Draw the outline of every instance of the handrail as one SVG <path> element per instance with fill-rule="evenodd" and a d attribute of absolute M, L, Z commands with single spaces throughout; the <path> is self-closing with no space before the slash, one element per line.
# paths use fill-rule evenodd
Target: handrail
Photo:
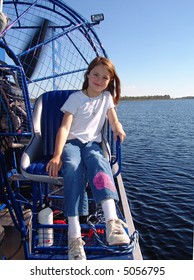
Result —
<path fill-rule="evenodd" d="M 112 161 L 111 162 L 111 166 L 112 166 L 117 163 L 118 165 L 118 169 L 116 173 L 115 172 L 114 177 L 116 177 L 120 174 L 122 165 L 122 157 L 121 144 L 120 139 L 121 138 L 117 137 L 116 146 L 116 156 L 114 160 Z"/>

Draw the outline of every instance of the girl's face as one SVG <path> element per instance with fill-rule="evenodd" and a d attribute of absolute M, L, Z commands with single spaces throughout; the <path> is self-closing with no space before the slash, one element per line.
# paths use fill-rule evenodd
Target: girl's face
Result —
<path fill-rule="evenodd" d="M 99 94 L 106 89 L 109 83 L 111 78 L 110 73 L 106 68 L 104 65 L 98 65 L 93 68 L 87 76 L 88 78 L 88 91 L 89 93 L 94 95 L 94 96 Z"/>

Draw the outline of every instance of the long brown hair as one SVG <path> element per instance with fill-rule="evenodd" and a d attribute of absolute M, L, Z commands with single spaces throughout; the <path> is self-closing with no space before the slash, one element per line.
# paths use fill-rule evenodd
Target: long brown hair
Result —
<path fill-rule="evenodd" d="M 88 87 L 88 77 L 87 77 L 91 70 L 95 67 L 102 64 L 103 65 L 104 65 L 109 72 L 110 74 L 110 81 L 106 90 L 108 90 L 111 94 L 113 98 L 114 104 L 117 105 L 120 99 L 121 91 L 121 85 L 120 80 L 117 74 L 114 66 L 112 62 L 107 58 L 99 56 L 92 60 L 88 67 L 88 68 L 84 76 L 84 82 L 82 88 L 82 90 L 86 90 Z"/>

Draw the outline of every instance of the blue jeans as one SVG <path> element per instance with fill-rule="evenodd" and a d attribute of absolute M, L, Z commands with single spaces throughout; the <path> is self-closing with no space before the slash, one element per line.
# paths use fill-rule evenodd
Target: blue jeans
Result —
<path fill-rule="evenodd" d="M 63 164 L 61 170 L 64 180 L 64 210 L 66 216 L 83 216 L 88 215 L 88 199 L 86 189 L 86 183 L 89 182 L 94 199 L 97 204 L 106 199 L 111 199 L 118 200 L 118 196 L 117 191 L 115 186 L 109 161 L 104 156 L 101 148 L 100 143 L 94 142 L 89 142 L 85 144 L 77 139 L 67 141 L 64 147 L 62 155 L 62 160 Z"/>

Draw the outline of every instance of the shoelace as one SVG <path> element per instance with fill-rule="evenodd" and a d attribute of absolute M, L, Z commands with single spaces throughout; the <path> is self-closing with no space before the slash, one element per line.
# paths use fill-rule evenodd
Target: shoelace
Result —
<path fill-rule="evenodd" d="M 111 230 L 114 226 L 114 230 L 113 232 L 117 234 L 122 234 L 124 230 L 123 227 L 123 226 L 127 228 L 128 227 L 126 223 L 119 219 L 117 220 L 113 220 L 109 221 L 109 226 L 110 224 Z"/>
<path fill-rule="evenodd" d="M 71 243 L 70 241 L 69 247 L 69 251 L 73 252 L 72 251 L 75 253 L 73 254 L 75 257 L 79 257 L 77 256 L 82 255 L 82 247 L 83 245 L 84 247 L 85 243 L 81 238 L 76 238 L 78 239 L 73 239 Z"/>

